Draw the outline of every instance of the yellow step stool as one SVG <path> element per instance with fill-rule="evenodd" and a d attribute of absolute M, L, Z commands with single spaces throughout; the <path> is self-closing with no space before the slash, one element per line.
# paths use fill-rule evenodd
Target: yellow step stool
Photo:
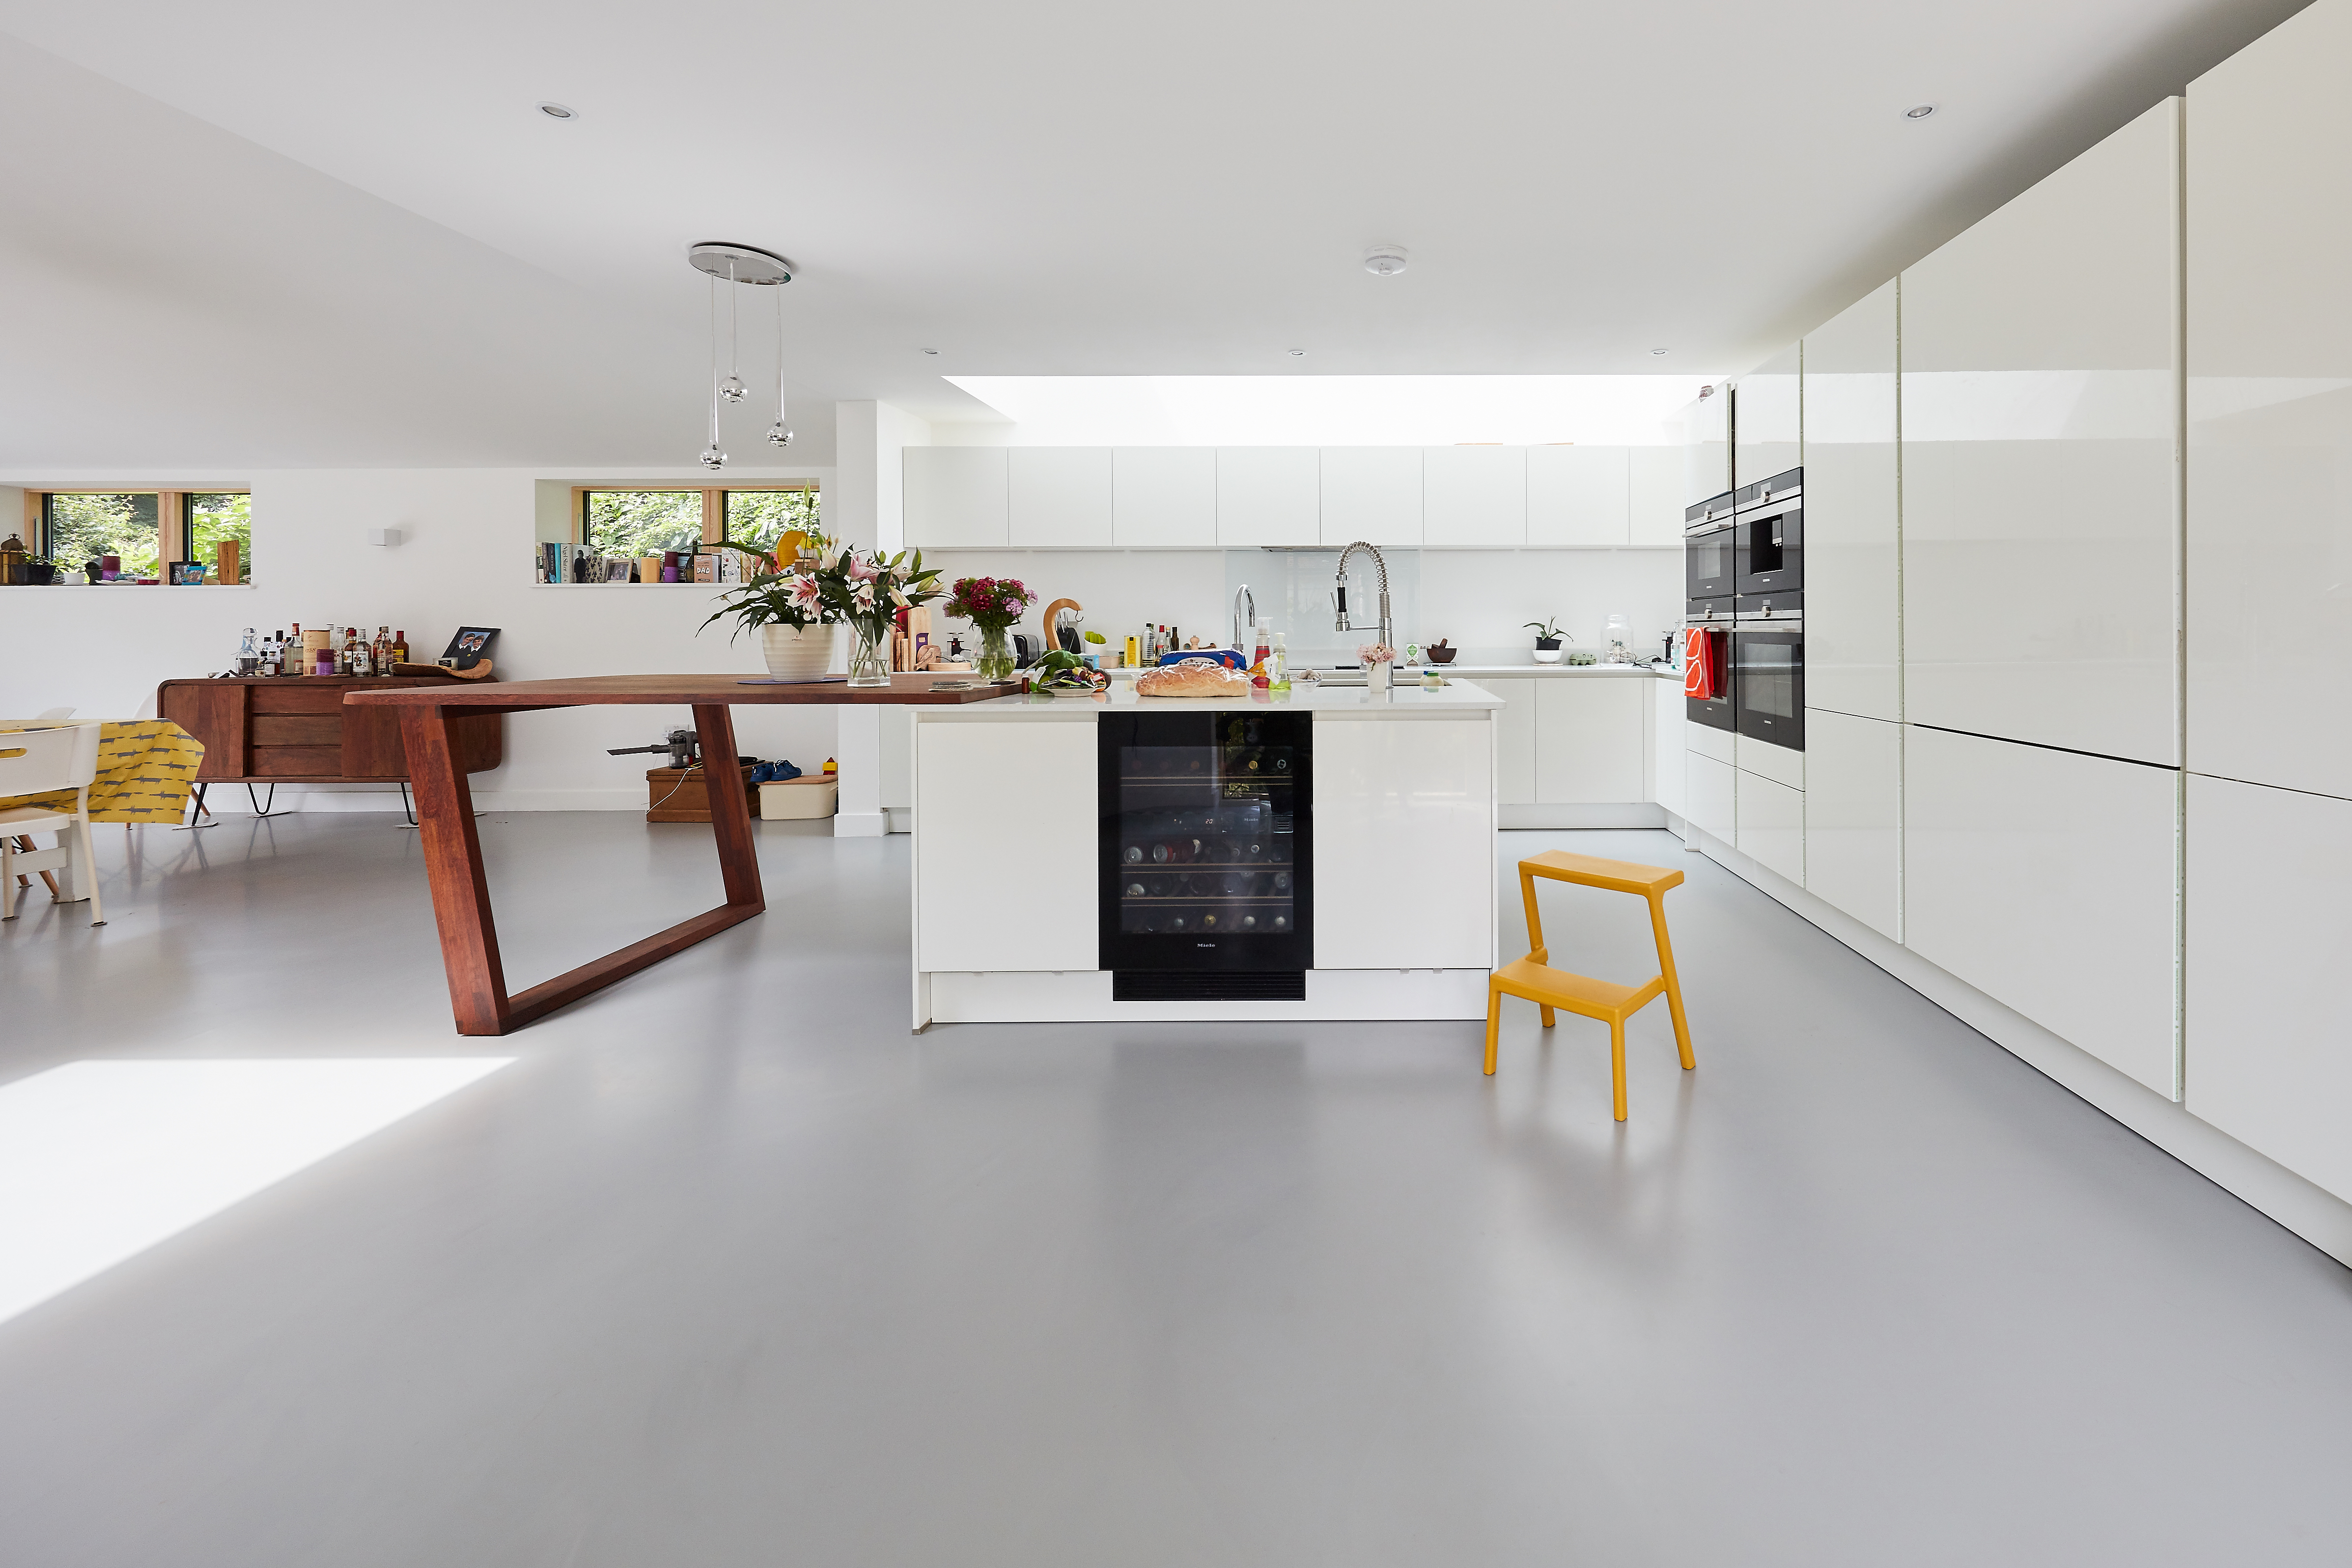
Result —
<path fill-rule="evenodd" d="M 1696 1064 L 1662 901 L 1664 893 L 1685 881 L 1683 871 L 1554 850 L 1518 862 L 1531 952 L 1505 965 L 1490 975 L 1485 1073 L 1496 1072 L 1501 996 L 1507 994 L 1538 1004 L 1542 1026 L 1553 1027 L 1557 1008 L 1610 1024 L 1614 1120 L 1625 1121 L 1624 1025 L 1628 1017 L 1662 994 L 1667 998 L 1683 1068 L 1695 1069 Z M 1643 896 L 1649 908 L 1661 973 L 1639 986 L 1629 986 L 1549 967 L 1534 885 L 1539 878 Z"/>

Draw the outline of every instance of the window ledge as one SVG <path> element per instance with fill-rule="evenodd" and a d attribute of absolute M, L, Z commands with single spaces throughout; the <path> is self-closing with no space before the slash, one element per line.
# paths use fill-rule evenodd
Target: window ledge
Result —
<path fill-rule="evenodd" d="M 44 584 L 0 584 L 0 592 L 23 591 L 52 592 L 59 587 L 82 590 L 101 589 L 116 591 L 151 586 L 185 592 L 192 588 L 230 591 L 254 591 L 257 585 L 250 583 L 226 584 L 110 584 L 66 583 Z"/>

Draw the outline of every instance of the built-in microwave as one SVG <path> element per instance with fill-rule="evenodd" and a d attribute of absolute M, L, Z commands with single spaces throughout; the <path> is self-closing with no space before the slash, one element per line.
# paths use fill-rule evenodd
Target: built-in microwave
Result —
<path fill-rule="evenodd" d="M 1802 599 L 1801 594 L 1758 597 L 1740 596 L 1732 635 L 1732 689 L 1738 732 L 1743 737 L 1801 752 L 1804 748 L 1804 672 Z"/>
<path fill-rule="evenodd" d="M 1732 494 L 1727 493 L 1685 510 L 1686 598 L 1693 600 L 1726 596 L 1736 594 L 1738 571 L 1736 519 Z"/>
<path fill-rule="evenodd" d="M 1705 697 L 1691 694 L 1699 683 L 1691 659 L 1685 658 L 1686 718 L 1690 721 L 1729 732 L 1738 727 L 1734 698 L 1736 678 L 1731 635 L 1735 626 L 1735 601 L 1729 595 L 1712 598 L 1695 598 L 1687 602 L 1685 623 L 1686 634 L 1695 632 L 1710 644 L 1709 663 L 1714 679 L 1713 691 Z"/>
<path fill-rule="evenodd" d="M 1798 593 L 1803 589 L 1802 469 L 1789 470 L 1736 493 L 1737 546 L 1737 593 L 1741 595 Z"/>

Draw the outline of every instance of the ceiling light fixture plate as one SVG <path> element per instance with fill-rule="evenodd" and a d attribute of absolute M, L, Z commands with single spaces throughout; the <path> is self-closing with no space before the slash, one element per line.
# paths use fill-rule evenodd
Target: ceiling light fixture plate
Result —
<path fill-rule="evenodd" d="M 1936 112 L 1937 106 L 1932 102 L 1916 105 L 1904 111 L 1904 118 L 1914 121 L 1924 120 Z"/>
<path fill-rule="evenodd" d="M 559 121 L 569 121 L 576 118 L 575 111 L 564 104 L 550 100 L 538 103 L 537 108 L 544 116 Z"/>
<path fill-rule="evenodd" d="M 772 286 L 792 282 L 795 268 L 785 258 L 763 248 L 730 242 L 704 241 L 688 247 L 688 262 L 698 270 L 719 279 L 757 286 Z"/>

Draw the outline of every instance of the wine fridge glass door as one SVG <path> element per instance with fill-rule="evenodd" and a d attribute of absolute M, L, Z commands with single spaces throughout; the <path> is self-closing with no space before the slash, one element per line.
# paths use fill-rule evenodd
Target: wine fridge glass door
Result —
<path fill-rule="evenodd" d="M 1185 713 L 1104 714 L 1098 721 L 1101 968 L 1116 971 L 1234 970 L 1301 972 L 1311 965 L 1311 726 L 1307 714 L 1217 710 Z"/>

